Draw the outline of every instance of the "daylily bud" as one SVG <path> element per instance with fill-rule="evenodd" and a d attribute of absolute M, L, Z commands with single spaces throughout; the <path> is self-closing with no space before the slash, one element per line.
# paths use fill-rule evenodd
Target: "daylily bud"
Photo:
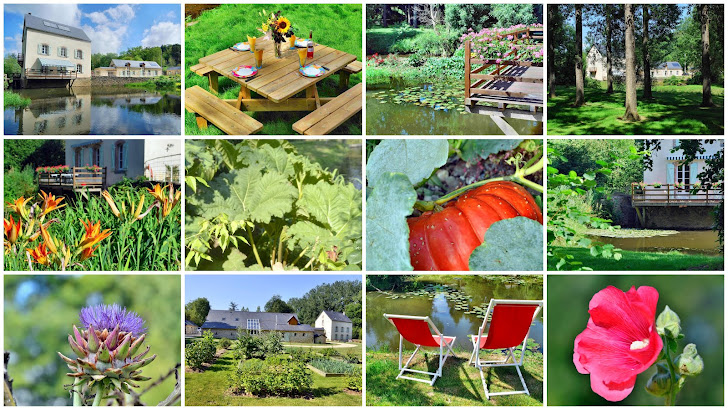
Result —
<path fill-rule="evenodd" d="M 692 343 L 685 346 L 683 353 L 675 358 L 674 362 L 681 375 L 694 376 L 700 374 L 704 368 L 704 363 L 702 358 L 698 353 L 695 344 Z"/>
<path fill-rule="evenodd" d="M 670 374 L 668 369 L 662 364 L 657 364 L 657 372 L 651 376 L 647 383 L 645 387 L 646 391 L 651 394 L 657 396 L 664 396 L 668 394 L 670 390 Z"/>
<path fill-rule="evenodd" d="M 658 317 L 656 321 L 656 328 L 658 333 L 662 336 L 666 335 L 671 338 L 676 338 L 679 336 L 681 329 L 679 316 L 666 305 L 664 310 Z"/>

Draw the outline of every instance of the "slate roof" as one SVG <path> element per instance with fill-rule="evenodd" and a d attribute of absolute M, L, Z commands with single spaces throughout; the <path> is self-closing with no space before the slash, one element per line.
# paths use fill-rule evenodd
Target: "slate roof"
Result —
<path fill-rule="evenodd" d="M 167 71 L 168 70 L 179 70 L 182 68 L 179 66 L 171 66 L 173 67 L 168 67 Z"/>
<path fill-rule="evenodd" d="M 210 310 L 202 329 L 236 329 L 240 327 L 247 328 L 247 319 L 258 319 L 260 323 L 260 331 L 314 331 L 313 327 L 307 324 L 293 325 L 288 324 L 291 318 L 295 318 L 298 322 L 297 314 L 291 313 L 250 312 L 249 312 L 222 310 Z"/>
<path fill-rule="evenodd" d="M 682 70 L 682 66 L 677 62 L 665 62 L 667 63 L 662 63 L 656 67 L 658 68 L 656 69 L 667 69 L 678 70 Z"/>
<path fill-rule="evenodd" d="M 332 321 L 336 321 L 349 323 L 353 322 L 343 313 L 326 310 L 322 312 L 327 315 Z"/>
<path fill-rule="evenodd" d="M 197 326 L 196 324 L 188 320 L 186 320 L 185 323 L 185 325 Z"/>
<path fill-rule="evenodd" d="M 25 28 L 28 28 L 43 32 L 49 33 L 62 36 L 76 39 L 88 42 L 91 42 L 91 40 L 82 29 L 34 16 L 30 14 L 25 14 L 24 23 Z"/>
<path fill-rule="evenodd" d="M 141 64 L 144 63 L 146 68 L 162 68 L 156 62 L 152 61 L 128 60 L 112 59 L 113 66 L 118 67 L 125 67 L 128 62 L 131 68 L 141 68 Z"/>

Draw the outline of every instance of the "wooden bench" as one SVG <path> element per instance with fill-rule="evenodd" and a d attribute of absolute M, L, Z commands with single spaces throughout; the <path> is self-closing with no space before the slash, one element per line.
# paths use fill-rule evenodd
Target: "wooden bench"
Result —
<path fill-rule="evenodd" d="M 323 135 L 328 134 L 351 117 L 362 110 L 362 93 L 363 87 L 361 82 L 339 96 L 309 114 L 300 120 L 293 124 L 293 130 L 300 134 L 309 135 Z"/>
<path fill-rule="evenodd" d="M 218 73 L 214 71 L 212 67 L 206 64 L 202 63 L 190 67 L 191 71 L 199 75 L 208 77 L 209 87 L 211 91 L 217 94 L 218 92 Z"/>
<path fill-rule="evenodd" d="M 354 61 L 343 68 L 339 73 L 339 77 L 340 83 L 339 85 L 342 90 L 348 88 L 350 75 L 358 73 L 362 71 L 362 62 L 358 61 Z"/>
<path fill-rule="evenodd" d="M 185 90 L 185 108 L 189 111 L 196 113 L 198 128 L 205 129 L 208 125 L 208 121 L 216 126 L 228 135 L 247 135 L 255 133 L 262 130 L 263 124 L 227 103 L 198 86 L 194 86 Z"/>

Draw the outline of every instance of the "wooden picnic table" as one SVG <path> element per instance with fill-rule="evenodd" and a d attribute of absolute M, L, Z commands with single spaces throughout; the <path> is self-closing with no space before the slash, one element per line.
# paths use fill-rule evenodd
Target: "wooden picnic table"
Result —
<path fill-rule="evenodd" d="M 198 74 L 209 76 L 210 91 L 218 93 L 218 76 L 222 75 L 241 85 L 235 107 L 244 111 L 312 111 L 334 98 L 322 98 L 318 96 L 317 83 L 343 69 L 350 63 L 356 60 L 356 56 L 321 44 L 314 44 L 314 59 L 307 59 L 306 64 L 314 63 L 329 68 L 322 76 L 313 78 L 305 77 L 299 74 L 299 59 L 297 50 L 290 50 L 288 41 L 281 45 L 282 57 L 277 59 L 274 54 L 274 44 L 272 40 L 261 37 L 256 39 L 256 49 L 264 49 L 262 66 L 255 77 L 248 79 L 235 77 L 231 71 L 241 65 L 255 66 L 254 54 L 249 51 L 238 51 L 226 49 L 200 59 L 198 64 L 191 69 Z M 297 94 L 305 90 L 306 98 L 292 98 Z M 265 98 L 252 98 L 251 91 L 252 91 Z"/>

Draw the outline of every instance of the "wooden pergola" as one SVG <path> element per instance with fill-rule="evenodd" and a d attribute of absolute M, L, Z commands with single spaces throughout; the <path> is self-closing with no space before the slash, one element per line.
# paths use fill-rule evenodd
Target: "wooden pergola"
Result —
<path fill-rule="evenodd" d="M 517 56 L 523 45 L 517 45 L 499 61 L 495 59 L 482 60 L 471 56 L 471 44 L 469 40 L 464 43 L 465 59 L 465 104 L 468 112 L 490 115 L 506 135 L 517 135 L 517 133 L 503 118 L 512 118 L 543 122 L 543 88 L 544 76 L 543 63 L 508 58 Z M 513 42 L 522 38 L 543 42 L 543 28 L 526 27 L 517 30 L 500 34 L 497 38 L 505 38 L 509 35 L 513 36 Z M 478 101 L 494 104 L 494 106 L 477 105 Z"/>

